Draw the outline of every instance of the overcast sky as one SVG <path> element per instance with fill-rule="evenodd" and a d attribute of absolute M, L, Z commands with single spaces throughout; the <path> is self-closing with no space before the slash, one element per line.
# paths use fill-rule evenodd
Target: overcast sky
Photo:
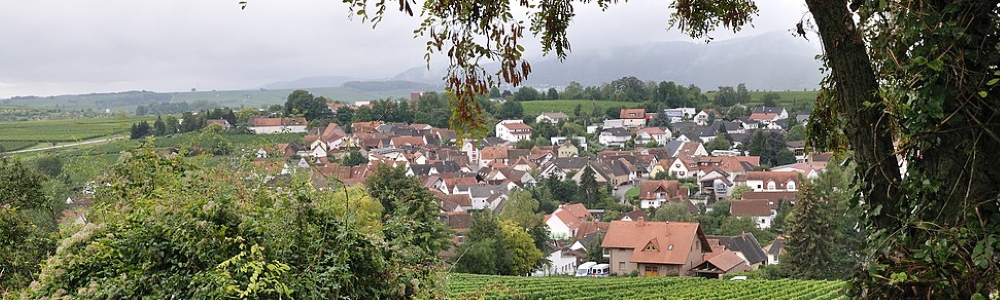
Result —
<path fill-rule="evenodd" d="M 412 32 L 420 22 L 419 18 L 406 16 L 390 8 L 384 21 L 375 30 L 358 19 L 348 21 L 346 6 L 341 1 L 319 0 L 252 0 L 246 10 L 240 10 L 237 0 L 112 0 L 90 1 L 33 0 L 29 1 L 5 1 L 0 9 L 0 97 L 137 90 L 168 91 L 254 88 L 273 82 L 312 76 L 339 75 L 370 79 L 387 78 L 410 68 L 424 65 L 424 39 L 414 39 Z M 634 0 L 602 11 L 594 5 L 577 5 L 577 14 L 570 28 L 570 40 L 576 53 L 598 50 L 609 46 L 664 41 L 691 40 L 674 30 L 668 31 L 668 0 Z M 795 0 L 757 0 L 761 13 L 754 26 L 735 36 L 747 36 L 775 30 L 790 31 L 806 10 L 804 2 Z M 717 40 L 735 37 L 730 33 L 720 32 L 715 35 Z M 536 50 L 531 56 L 541 55 Z"/>

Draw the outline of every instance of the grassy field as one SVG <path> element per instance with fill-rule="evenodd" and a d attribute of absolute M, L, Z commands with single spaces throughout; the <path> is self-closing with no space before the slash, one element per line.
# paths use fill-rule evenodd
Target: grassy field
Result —
<path fill-rule="evenodd" d="M 747 106 L 753 107 L 762 105 L 761 97 L 765 94 L 772 92 L 777 93 L 780 97 L 777 102 L 782 106 L 787 108 L 789 107 L 802 106 L 804 102 L 809 105 L 814 102 L 818 92 L 817 90 L 800 90 L 796 91 L 750 91 L 751 99 Z M 714 92 L 708 92 L 706 95 L 710 101 L 714 98 Z"/>
<path fill-rule="evenodd" d="M 0 122 L 0 146 L 7 150 L 19 150 L 45 143 L 46 146 L 60 143 L 81 141 L 108 136 L 126 134 L 133 123 L 143 120 L 151 121 L 154 117 L 118 117 L 53 120 L 11 122 Z"/>
<path fill-rule="evenodd" d="M 58 107 L 64 110 L 89 110 L 104 111 L 108 109 L 116 113 L 123 113 L 134 114 L 137 105 L 153 102 L 188 102 L 205 101 L 216 104 L 220 107 L 260 107 L 273 104 L 283 104 L 293 89 L 259 89 L 255 90 L 160 92 L 155 93 L 151 92 L 100 93 L 81 95 L 66 95 L 46 97 L 18 98 L 4 100 L 5 104 L 0 105 L 17 106 L 50 109 Z M 324 96 L 331 99 L 349 102 L 368 100 L 374 100 L 389 97 L 404 97 L 408 99 L 411 92 L 423 92 L 418 90 L 365 91 L 360 89 L 341 87 L 327 87 L 325 88 L 303 88 L 316 96 Z"/>
<path fill-rule="evenodd" d="M 549 112 L 562 112 L 570 116 L 574 116 L 573 112 L 576 105 L 580 103 L 582 112 L 592 112 L 594 104 L 599 106 L 600 113 L 603 117 L 605 110 L 609 107 L 635 107 L 641 105 L 641 102 L 596 101 L 592 100 L 539 100 L 535 101 L 527 101 L 521 102 L 525 116 L 536 116 L 542 113 Z"/>
<path fill-rule="evenodd" d="M 764 280 L 745 280 L 741 281 L 719 280 L 685 277 L 634 277 L 581 278 L 565 277 L 516 277 L 458 274 L 451 274 L 448 283 L 446 299 L 539 299 L 566 300 L 649 299 L 768 299 L 772 300 L 793 299 L 848 299 L 840 292 L 845 283 L 834 281 Z"/>

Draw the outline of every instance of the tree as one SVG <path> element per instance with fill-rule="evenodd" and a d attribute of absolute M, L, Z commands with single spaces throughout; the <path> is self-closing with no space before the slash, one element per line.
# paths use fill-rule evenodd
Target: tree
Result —
<path fill-rule="evenodd" d="M 746 233 L 752 233 L 762 246 L 763 245 L 770 244 L 777 235 L 770 231 L 759 228 L 756 221 L 752 218 L 744 217 L 730 216 L 724 218 L 720 224 L 715 234 L 729 236 L 734 236 Z"/>
<path fill-rule="evenodd" d="M 535 213 L 539 205 L 539 201 L 534 198 L 530 192 L 522 189 L 516 189 L 508 193 L 508 198 L 505 202 L 504 208 L 500 215 L 501 219 L 513 221 L 523 228 L 532 228 L 540 224 L 541 220 L 540 216 Z"/>
<path fill-rule="evenodd" d="M 875 229 L 865 256 L 873 265 L 884 266 L 860 271 L 852 294 L 861 297 L 946 297 L 967 298 L 986 295 L 1000 286 L 999 262 L 982 258 L 982 252 L 973 250 L 995 244 L 988 237 L 1000 233 L 1000 204 L 993 201 L 1000 188 L 986 172 L 967 172 L 966 166 L 1000 166 L 1000 157 L 986 154 L 1000 147 L 995 120 L 1000 111 L 1000 94 L 995 93 L 995 66 L 1000 65 L 995 49 L 1000 37 L 993 22 L 998 9 L 992 0 L 954 1 L 907 0 L 887 1 L 805 0 L 825 49 L 823 59 L 830 71 L 816 106 L 812 128 L 829 134 L 809 134 L 818 149 L 851 147 L 858 165 L 861 198 L 870 213 L 865 215 L 864 226 Z M 532 70 L 522 54 L 524 47 L 517 43 L 528 24 L 547 24 L 533 27 L 541 37 L 542 49 L 564 59 L 569 45 L 567 30 L 571 22 L 572 2 L 558 9 L 523 2 L 533 23 L 511 15 L 509 2 L 499 2 L 484 9 L 492 14 L 479 14 L 484 8 L 459 1 L 427 6 L 422 15 L 433 16 L 417 30 L 434 42 L 428 51 L 450 53 L 449 89 L 459 92 L 457 107 L 467 107 L 454 123 L 465 129 L 485 125 L 476 123 L 472 95 L 485 94 L 489 79 L 519 85 Z M 711 39 L 709 34 L 719 27 L 739 31 L 759 13 L 752 1 L 673 1 L 671 5 L 671 23 L 693 38 Z M 914 256 L 949 251 L 959 254 L 934 266 Z M 945 225 L 954 230 L 923 231 L 915 225 L 925 221 Z M 500 60 L 500 70 L 490 75 L 477 61 Z M 901 175 L 896 158 L 899 152 L 910 162 L 906 179 Z M 936 280 L 942 266 L 959 277 L 949 281 Z M 975 231 L 972 239 L 957 239 L 949 233 Z M 902 272 L 910 275 L 903 280 L 881 280 Z M 805 20 L 797 26 L 797 32 L 805 36 L 807 26 Z M 964 186 L 965 193 L 953 192 L 944 187 Z M 897 150 L 892 143 L 899 137 L 906 142 Z M 399 9 L 412 12 L 412 7 L 405 2 Z M 962 240 L 960 245 L 942 242 L 950 240 Z M 382 10 L 372 13 L 369 17 L 381 17 Z M 968 220 L 991 220 L 978 225 Z M 959 202 L 962 209 L 946 209 Z M 443 34 L 439 27 L 455 30 Z"/>
<path fill-rule="evenodd" d="M 794 154 L 788 150 L 784 138 L 780 132 L 757 129 L 751 136 L 750 139 L 746 145 L 746 149 L 750 155 L 759 156 L 761 165 L 775 166 L 787 164 L 795 162 Z"/>
<path fill-rule="evenodd" d="M 243 125 L 247 123 L 251 117 L 258 116 L 261 112 L 256 109 L 251 107 L 247 107 L 235 112 L 236 119 L 236 123 L 230 125 L 235 126 L 239 126 Z"/>
<path fill-rule="evenodd" d="M 551 100 L 557 100 L 559 99 L 559 95 L 558 91 L 554 88 L 549 88 L 547 92 L 547 94 L 546 99 Z"/>
<path fill-rule="evenodd" d="M 524 275 L 535 269 L 536 264 L 543 256 L 542 252 L 535 247 L 535 241 L 527 231 L 512 221 L 498 219 L 489 211 L 473 212 L 473 220 L 465 242 L 457 250 L 459 255 L 455 263 L 456 271 L 461 272 L 481 274 L 512 275 Z"/>
<path fill-rule="evenodd" d="M 172 116 L 167 116 L 164 120 L 164 126 L 165 124 L 164 131 L 165 135 L 168 135 L 173 134 L 178 132 L 179 120 L 176 118 Z"/>
<path fill-rule="evenodd" d="M 711 152 L 717 150 L 729 150 L 731 147 L 731 145 L 724 133 L 718 133 L 714 139 L 705 144 L 705 147 L 708 152 Z"/>
<path fill-rule="evenodd" d="M 604 233 L 602 232 L 598 233 L 596 237 L 591 239 L 590 242 L 585 245 L 585 249 L 587 254 L 587 261 L 599 263 L 609 263 L 608 258 L 604 257 L 603 252 L 603 248 L 600 246 L 604 238 Z"/>
<path fill-rule="evenodd" d="M 150 147 L 128 151 L 103 180 L 110 184 L 99 193 L 101 198 L 88 215 L 89 223 L 61 243 L 61 247 L 43 265 L 36 282 L 24 292 L 26 298 L 258 298 L 423 298 L 437 285 L 431 275 L 444 266 L 415 256 L 404 241 L 414 236 L 406 227 L 391 223 L 380 229 L 381 206 L 358 188 L 344 188 L 336 191 L 311 188 L 307 178 L 298 178 L 276 190 L 246 179 L 255 171 L 241 169 L 222 172 L 189 163 L 180 156 L 158 154 Z M 148 288 L 154 281 L 157 288 Z"/>
<path fill-rule="evenodd" d="M 688 210 L 688 206 L 682 203 L 676 202 L 668 202 L 655 210 L 652 220 L 656 221 L 679 222 L 695 222 L 695 218 Z"/>
<path fill-rule="evenodd" d="M 575 81 L 571 81 L 563 91 L 564 92 L 560 95 L 562 99 L 583 99 L 583 88 L 580 83 Z"/>
<path fill-rule="evenodd" d="M 130 139 L 139 139 L 150 134 L 151 134 L 151 129 L 149 125 L 146 121 L 142 121 L 133 124 L 130 129 Z"/>
<path fill-rule="evenodd" d="M 729 107 L 739 103 L 739 94 L 734 90 L 732 86 L 720 86 L 714 95 L 713 104 L 717 107 Z"/>
<path fill-rule="evenodd" d="M 788 141 L 802 141 L 806 139 L 806 128 L 802 124 L 798 124 L 791 127 L 788 132 L 787 137 L 786 137 Z"/>
<path fill-rule="evenodd" d="M 342 161 L 342 165 L 345 166 L 351 167 L 359 165 L 366 164 L 369 162 L 367 158 L 359 152 L 352 150 L 346 155 Z"/>
<path fill-rule="evenodd" d="M 834 259 L 836 243 L 835 233 L 836 228 L 832 201 L 818 196 L 809 184 L 804 184 L 800 190 L 800 198 L 787 221 L 786 231 L 789 236 L 786 245 L 789 254 L 781 263 L 788 263 L 791 275 L 798 278 L 807 279 L 830 279 L 834 277 L 830 262 Z"/>
<path fill-rule="evenodd" d="M 582 109 L 582 104 L 580 104 L 578 103 L 574 108 L 573 112 L 574 116 L 579 117 L 581 117 Z"/>
<path fill-rule="evenodd" d="M 596 174 L 592 166 L 586 166 L 583 170 L 581 176 L 579 190 L 580 191 L 579 196 L 581 203 L 588 207 L 595 207 L 599 199 L 599 186 L 596 180 Z"/>
<path fill-rule="evenodd" d="M 5 270 L 4 275 L 0 277 L 0 297 L 28 285 L 36 277 L 40 264 L 44 262 L 48 252 L 54 250 L 56 243 L 52 235 L 56 231 L 54 215 L 61 208 L 54 204 L 59 201 L 50 201 L 43 192 L 44 176 L 33 169 L 27 167 L 19 161 L 0 156 L 0 242 L 0 270 Z"/>
<path fill-rule="evenodd" d="M 331 111 L 327 105 L 327 100 L 323 97 L 315 97 L 307 91 L 303 90 L 295 90 L 287 96 L 284 106 L 284 114 L 287 116 L 300 115 L 308 120 L 312 120 L 330 115 Z"/>
<path fill-rule="evenodd" d="M 763 94 L 761 97 L 762 105 L 766 107 L 775 107 L 779 106 L 777 102 L 780 98 L 780 94 L 779 94 L 775 92 L 770 92 Z"/>
<path fill-rule="evenodd" d="M 750 94 L 744 83 L 740 83 L 737 87 L 736 92 L 736 102 L 739 104 L 745 104 L 749 102 L 751 98 Z"/>
<path fill-rule="evenodd" d="M 531 87 L 525 86 L 517 90 L 513 95 L 513 100 L 518 102 L 523 101 L 541 100 L 542 96 L 537 90 Z"/>
<path fill-rule="evenodd" d="M 36 167 L 41 174 L 45 175 L 50 178 L 53 178 L 63 173 L 63 164 L 62 160 L 58 157 L 53 155 L 48 155 L 38 159 L 36 162 Z"/>
<path fill-rule="evenodd" d="M 153 134 L 156 136 L 162 136 L 166 134 L 166 126 L 160 115 L 159 116 L 158 114 L 157 119 L 154 123 L 153 128 Z"/>
<path fill-rule="evenodd" d="M 509 265 L 501 266 L 501 270 L 508 269 L 503 275 L 526 275 L 535 269 L 536 263 L 543 257 L 543 253 L 535 247 L 534 239 L 528 233 L 524 228 L 509 220 L 501 220 L 499 223 L 503 238 L 503 247 L 506 248 L 504 252 L 510 256 Z"/>
<path fill-rule="evenodd" d="M 738 200 L 742 199 L 742 194 L 745 192 L 752 191 L 752 190 L 749 186 L 740 184 L 742 185 L 738 185 L 734 188 L 733 189 L 730 194 L 730 198 L 734 200 Z"/>
<path fill-rule="evenodd" d="M 511 100 L 504 102 L 497 113 L 496 118 L 501 120 L 508 119 L 519 119 L 523 118 L 523 108 L 520 102 Z"/>

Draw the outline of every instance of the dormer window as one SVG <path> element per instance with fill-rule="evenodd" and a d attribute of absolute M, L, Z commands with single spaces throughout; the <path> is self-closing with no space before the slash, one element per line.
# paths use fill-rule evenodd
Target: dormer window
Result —
<path fill-rule="evenodd" d="M 647 251 L 654 252 L 658 251 L 658 250 L 653 242 L 654 241 L 650 241 L 645 247 L 643 251 Z"/>

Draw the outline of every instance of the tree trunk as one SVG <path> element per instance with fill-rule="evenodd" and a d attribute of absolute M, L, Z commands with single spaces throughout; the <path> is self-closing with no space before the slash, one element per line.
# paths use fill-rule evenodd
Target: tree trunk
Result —
<path fill-rule="evenodd" d="M 805 0 L 818 27 L 835 86 L 838 108 L 847 118 L 846 132 L 858 166 L 863 199 L 868 205 L 867 221 L 874 234 L 865 245 L 868 251 L 868 266 L 885 266 L 879 271 L 861 270 L 855 284 L 863 285 L 856 291 L 861 298 L 934 299 L 968 299 L 978 292 L 990 292 L 996 289 L 996 257 L 987 255 L 985 266 L 976 261 L 975 250 L 984 239 L 1000 234 L 1000 209 L 996 198 L 1000 195 L 1000 144 L 998 118 L 1000 103 L 993 94 L 987 99 L 978 95 L 979 88 L 990 79 L 995 60 L 982 56 L 949 64 L 940 74 L 947 79 L 927 83 L 931 93 L 917 93 L 917 97 L 942 97 L 945 102 L 941 108 L 946 118 L 930 122 L 935 128 L 904 128 L 909 136 L 922 142 L 911 160 L 908 178 L 916 179 L 902 188 L 885 102 L 877 95 L 879 87 L 873 65 L 845 0 Z M 925 33 L 923 43 L 948 46 L 951 55 L 982 53 L 982 49 L 998 44 L 994 24 L 988 15 L 994 7 L 986 1 L 964 3 L 971 5 L 987 4 L 976 8 L 956 9 L 962 12 L 981 12 L 979 17 L 955 20 L 968 30 L 969 41 L 934 40 L 941 35 Z M 957 15 L 942 9 L 946 3 L 942 1 L 935 12 L 946 22 Z M 908 275 L 908 279 L 897 282 L 888 278 L 900 273 Z M 926 255 L 926 259 L 917 259 L 917 254 Z M 925 119 L 935 117 L 924 112 Z"/>
<path fill-rule="evenodd" d="M 899 167 L 893 147 L 893 136 L 890 130 L 889 119 L 884 103 L 878 96 L 878 86 L 871 62 L 851 14 L 847 9 L 846 0 L 805 0 L 818 27 L 823 44 L 828 65 L 832 71 L 832 76 L 835 83 L 837 101 L 848 119 L 847 134 L 856 161 L 863 186 L 864 200 L 875 210 L 881 211 L 873 214 L 872 220 L 877 228 L 888 228 L 898 223 L 895 218 L 907 211 L 898 194 L 898 184 L 901 178 Z"/>

